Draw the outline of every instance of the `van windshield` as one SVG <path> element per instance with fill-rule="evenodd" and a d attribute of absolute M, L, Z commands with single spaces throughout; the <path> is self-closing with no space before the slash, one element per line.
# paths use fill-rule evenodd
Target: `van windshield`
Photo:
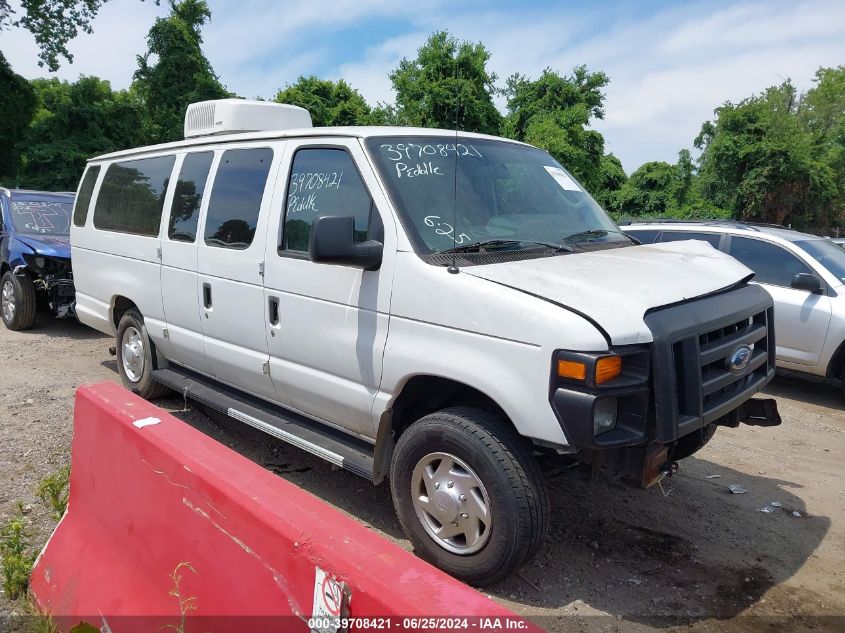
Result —
<path fill-rule="evenodd" d="M 375 137 L 367 140 L 367 146 L 387 186 L 410 237 L 421 254 L 440 253 L 454 248 L 465 249 L 479 248 L 505 250 L 536 247 L 538 242 L 549 245 L 562 245 L 564 251 L 580 245 L 600 243 L 630 244 L 631 240 L 621 233 L 604 211 L 564 168 L 547 153 L 538 149 L 510 142 L 452 136 L 448 137 Z"/>
<path fill-rule="evenodd" d="M 70 219 L 73 207 L 73 202 L 62 202 L 47 200 L 13 200 L 11 202 L 11 220 L 16 231 L 20 233 L 65 236 L 69 234 Z"/>

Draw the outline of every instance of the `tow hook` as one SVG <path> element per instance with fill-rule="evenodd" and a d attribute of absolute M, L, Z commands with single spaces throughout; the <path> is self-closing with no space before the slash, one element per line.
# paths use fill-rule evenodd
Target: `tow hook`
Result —
<path fill-rule="evenodd" d="M 670 493 L 674 491 L 674 487 L 664 488 L 663 481 L 668 478 L 671 478 L 679 469 L 679 464 L 675 461 L 667 461 L 661 468 L 660 474 L 657 480 L 657 484 L 664 497 L 668 497 Z"/>
<path fill-rule="evenodd" d="M 677 461 L 667 462 L 661 467 L 660 478 L 671 477 L 679 471 L 679 465 Z"/>
<path fill-rule="evenodd" d="M 108 351 L 109 351 L 110 356 L 116 356 L 116 346 L 111 346 Z"/>

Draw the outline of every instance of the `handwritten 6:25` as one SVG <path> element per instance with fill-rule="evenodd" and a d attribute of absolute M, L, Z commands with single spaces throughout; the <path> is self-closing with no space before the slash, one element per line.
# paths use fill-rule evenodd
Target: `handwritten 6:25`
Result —
<path fill-rule="evenodd" d="M 446 222 L 440 222 L 440 216 L 426 216 L 424 220 L 425 225 L 429 227 L 435 228 L 435 233 L 439 235 L 451 237 L 454 235 L 454 227 Z M 453 238 L 456 244 L 462 244 L 471 241 L 470 237 L 463 233 L 462 233 Z"/>

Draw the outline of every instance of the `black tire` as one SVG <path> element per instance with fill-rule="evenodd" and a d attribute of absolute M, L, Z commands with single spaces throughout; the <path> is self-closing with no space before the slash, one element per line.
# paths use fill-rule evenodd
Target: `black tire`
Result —
<path fill-rule="evenodd" d="M 699 430 L 682 437 L 678 440 L 672 457 L 675 460 L 685 459 L 693 455 L 705 446 L 710 440 L 716 432 L 716 425 L 711 423 Z"/>
<path fill-rule="evenodd" d="M 491 413 L 479 409 L 456 407 L 429 414 L 411 425 L 400 437 L 395 448 L 391 465 L 391 486 L 395 508 L 401 524 L 419 556 L 455 577 L 476 586 L 487 586 L 503 580 L 535 555 L 548 531 L 550 511 L 546 487 L 538 464 L 532 453 L 530 443 L 515 432 L 506 421 Z M 465 555 L 448 551 L 428 533 L 414 506 L 412 487 L 413 473 L 418 463 L 435 453 L 443 453 L 456 457 L 470 467 L 487 491 L 491 529 L 483 546 L 477 551 Z"/>
<path fill-rule="evenodd" d="M 137 309 L 131 308 L 124 313 L 119 322 L 116 340 L 117 361 L 118 369 L 124 387 L 145 399 L 157 399 L 165 396 L 171 391 L 167 387 L 154 381 L 152 377 L 153 363 L 153 347 L 146 330 L 142 316 Z M 138 369 L 137 376 L 130 376 L 127 372 L 127 368 L 124 362 L 124 336 L 130 328 L 137 334 L 143 350 L 143 364 Z"/>
<path fill-rule="evenodd" d="M 32 280 L 27 274 L 17 275 L 7 270 L 0 281 L 0 296 L 7 287 L 12 291 L 11 303 L 3 297 L 0 313 L 6 327 L 10 330 L 25 330 L 31 328 L 34 323 L 36 314 L 36 291 Z M 8 311 L 12 313 L 7 315 Z"/>

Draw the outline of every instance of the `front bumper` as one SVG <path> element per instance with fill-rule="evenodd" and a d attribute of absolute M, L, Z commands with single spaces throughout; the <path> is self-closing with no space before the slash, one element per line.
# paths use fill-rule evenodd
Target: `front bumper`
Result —
<path fill-rule="evenodd" d="M 771 426 L 778 418 L 775 402 L 764 406 L 749 403 L 751 398 L 771 381 L 775 374 L 775 349 L 772 301 L 768 293 L 755 285 L 653 311 L 644 318 L 655 340 L 650 346 L 615 349 L 614 353 L 634 359 L 634 370 L 602 385 L 591 383 L 577 384 L 564 380 L 552 380 L 550 401 L 569 444 L 579 449 L 597 450 L 647 446 L 652 443 L 667 445 L 710 424 L 733 426 L 753 419 Z M 617 425 L 613 430 L 595 436 L 593 425 L 596 403 L 603 398 L 616 398 L 618 405 Z M 739 349 L 747 350 L 749 356 L 744 367 L 737 369 L 730 364 Z M 589 359 L 590 354 L 557 351 L 555 357 Z"/>
<path fill-rule="evenodd" d="M 28 274 L 32 277 L 36 290 L 45 296 L 53 313 L 60 318 L 75 316 L 75 289 L 70 259 L 50 257 L 28 254 L 24 258 L 27 266 L 19 266 L 14 270 L 14 274 Z"/>

